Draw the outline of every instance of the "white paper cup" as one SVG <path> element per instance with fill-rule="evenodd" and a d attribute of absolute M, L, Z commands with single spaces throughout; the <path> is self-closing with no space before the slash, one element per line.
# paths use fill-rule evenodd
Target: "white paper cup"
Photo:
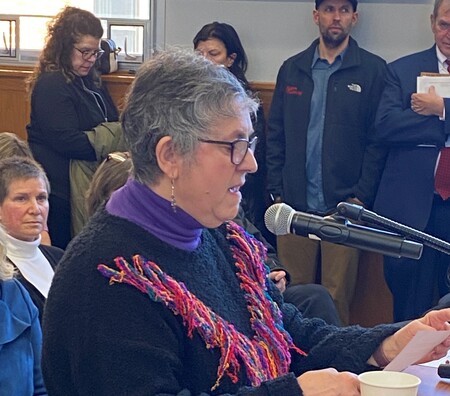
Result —
<path fill-rule="evenodd" d="M 358 376 L 360 382 L 361 396 L 417 396 L 418 388 L 421 381 L 419 378 L 411 374 L 399 372 L 387 371 L 373 371 L 363 373 Z"/>

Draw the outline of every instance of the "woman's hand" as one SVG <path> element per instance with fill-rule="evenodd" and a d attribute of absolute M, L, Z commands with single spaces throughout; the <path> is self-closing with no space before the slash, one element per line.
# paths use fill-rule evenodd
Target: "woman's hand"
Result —
<path fill-rule="evenodd" d="M 360 396 L 360 387 L 357 375 L 349 372 L 339 372 L 332 368 L 307 372 L 298 377 L 297 380 L 303 392 L 303 396 Z"/>
<path fill-rule="evenodd" d="M 282 270 L 275 270 L 269 273 L 269 279 L 273 281 L 280 292 L 283 293 L 286 289 L 287 280 L 286 279 L 286 272 Z"/>
<path fill-rule="evenodd" d="M 385 339 L 380 346 L 382 353 L 387 359 L 388 361 L 392 361 L 414 336 L 419 330 L 449 330 L 450 328 L 449 320 L 450 322 L 450 308 L 441 310 L 431 311 L 421 318 L 410 322 L 391 336 Z M 421 363 L 441 358 L 445 356 L 450 346 L 450 337 L 448 337 L 425 356 L 415 363 Z"/>

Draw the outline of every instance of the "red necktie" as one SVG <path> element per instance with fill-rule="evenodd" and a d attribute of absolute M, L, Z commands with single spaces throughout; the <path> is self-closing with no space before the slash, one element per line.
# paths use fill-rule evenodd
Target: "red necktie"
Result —
<path fill-rule="evenodd" d="M 435 175 L 435 189 L 438 194 L 445 200 L 450 197 L 450 147 L 443 147 L 440 152 L 440 156 Z"/>

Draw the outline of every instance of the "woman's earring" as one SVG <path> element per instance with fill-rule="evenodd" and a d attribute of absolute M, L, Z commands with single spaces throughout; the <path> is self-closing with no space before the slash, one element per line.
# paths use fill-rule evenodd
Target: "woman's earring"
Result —
<path fill-rule="evenodd" d="M 175 189 L 174 185 L 174 181 L 175 180 L 171 179 L 171 207 L 174 213 L 178 212 L 177 211 L 177 206 L 174 191 Z"/>

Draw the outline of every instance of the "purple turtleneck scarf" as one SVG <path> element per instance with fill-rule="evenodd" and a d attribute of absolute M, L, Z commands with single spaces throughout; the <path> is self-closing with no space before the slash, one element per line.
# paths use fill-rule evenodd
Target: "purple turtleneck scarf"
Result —
<path fill-rule="evenodd" d="M 106 205 L 106 209 L 110 214 L 127 219 L 143 228 L 153 235 L 165 242 L 181 249 L 191 251 L 195 250 L 200 243 L 202 231 L 204 227 L 194 218 L 178 207 L 175 214 L 172 208 L 170 202 L 156 194 L 151 189 L 130 177 L 126 184 L 121 188 L 113 193 Z"/>

